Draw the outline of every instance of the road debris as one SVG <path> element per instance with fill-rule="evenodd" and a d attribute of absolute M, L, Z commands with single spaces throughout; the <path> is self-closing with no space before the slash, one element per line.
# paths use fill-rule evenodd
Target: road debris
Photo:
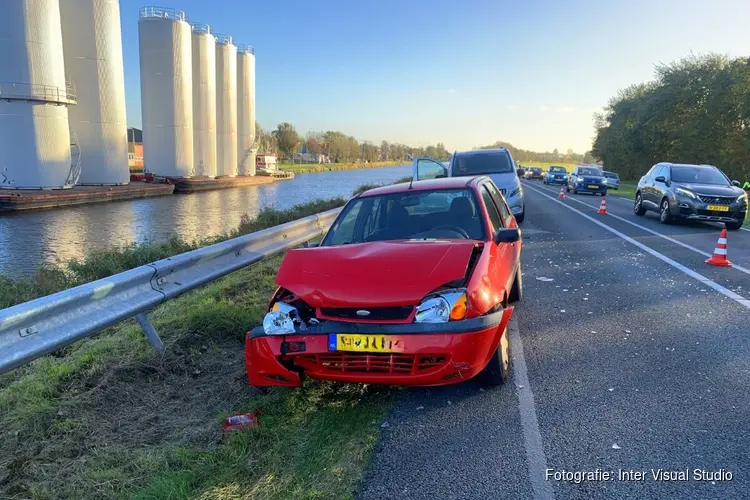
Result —
<path fill-rule="evenodd" d="M 226 418 L 222 426 L 223 430 L 227 432 L 250 429 L 261 428 L 259 417 L 262 408 L 258 408 L 250 413 L 241 414 L 232 416 Z"/>
<path fill-rule="evenodd" d="M 537 277 L 536 280 L 544 282 L 550 282 L 555 280 L 553 278 L 543 277 Z"/>
<path fill-rule="evenodd" d="M 381 424 L 381 428 L 387 428 L 391 425 L 386 421 Z"/>
<path fill-rule="evenodd" d="M 423 410 L 424 408 L 424 406 L 419 406 L 415 409 L 418 410 Z"/>
<path fill-rule="evenodd" d="M 612 446 L 612 449 L 618 450 L 622 448 L 616 443 L 615 442 Z"/>

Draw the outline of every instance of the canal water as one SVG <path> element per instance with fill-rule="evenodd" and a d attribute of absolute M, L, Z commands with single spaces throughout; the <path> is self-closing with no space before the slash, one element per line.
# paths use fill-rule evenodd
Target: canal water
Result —
<path fill-rule="evenodd" d="M 339 197 L 349 198 L 354 190 L 362 184 L 384 184 L 411 175 L 411 165 L 357 170 L 299 174 L 294 179 L 275 182 L 271 184 L 227 189 L 190 194 L 178 194 L 147 199 L 105 203 L 32 212 L 0 215 L 0 275 L 16 277 L 33 273 L 39 264 L 60 262 L 75 258 L 82 259 L 90 249 L 120 247 L 135 242 L 168 240 L 174 234 L 190 241 L 226 233 L 238 226 L 242 215 L 254 216 L 264 207 L 283 209 L 312 200 Z"/>

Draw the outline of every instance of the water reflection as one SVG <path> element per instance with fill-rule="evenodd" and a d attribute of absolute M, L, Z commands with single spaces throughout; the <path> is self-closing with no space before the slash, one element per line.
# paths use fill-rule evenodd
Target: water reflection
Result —
<path fill-rule="evenodd" d="M 51 263 L 76 258 L 83 258 L 89 249 L 124 245 L 134 242 L 166 240 L 175 233 L 189 241 L 225 233 L 237 227 L 243 214 L 254 216 L 264 207 L 286 208 L 315 199 L 341 196 L 348 198 L 354 189 L 365 183 L 378 184 L 390 182 L 410 174 L 409 166 L 347 171 L 300 174 L 294 179 L 271 184 L 129 201 L 116 202 L 43 211 L 0 215 L 0 274 L 15 276 L 32 272 L 39 263 L 46 262 Z"/>

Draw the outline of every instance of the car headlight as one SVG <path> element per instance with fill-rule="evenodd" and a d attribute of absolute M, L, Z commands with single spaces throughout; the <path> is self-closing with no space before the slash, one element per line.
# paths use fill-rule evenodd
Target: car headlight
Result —
<path fill-rule="evenodd" d="M 698 195 L 695 193 L 689 190 L 679 187 L 676 190 L 675 189 L 676 193 L 690 198 L 697 199 L 698 199 Z"/>
<path fill-rule="evenodd" d="M 567 176 L 563 176 L 562 180 L 564 181 L 562 182 L 566 182 L 568 181 L 568 177 Z"/>
<path fill-rule="evenodd" d="M 517 195 L 521 192 L 521 186 L 517 187 L 510 192 L 508 197 L 511 198 Z"/>
<path fill-rule="evenodd" d="M 741 202 L 749 200 L 748 199 L 748 195 L 747 193 L 743 193 L 738 197 L 736 201 L 741 203 Z"/>
<path fill-rule="evenodd" d="M 295 323 L 302 329 L 306 329 L 306 326 L 300 317 L 296 308 L 288 304 L 281 302 L 276 302 L 273 306 L 270 312 L 265 315 L 263 322 L 263 328 L 265 333 L 271 335 L 276 335 L 293 334 L 296 332 Z"/>
<path fill-rule="evenodd" d="M 467 296 L 465 290 L 454 290 L 443 292 L 437 295 L 427 297 L 418 306 L 414 322 L 419 323 L 441 323 L 464 319 L 467 311 Z"/>

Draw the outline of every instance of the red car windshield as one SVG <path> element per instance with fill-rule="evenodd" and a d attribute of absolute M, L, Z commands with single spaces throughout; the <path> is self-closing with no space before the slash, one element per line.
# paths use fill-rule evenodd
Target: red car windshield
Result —
<path fill-rule="evenodd" d="M 479 204 L 473 191 L 469 189 L 452 189 L 435 191 L 415 191 L 357 198 L 348 203 L 327 234 L 321 246 L 328 246 L 377 241 L 403 240 L 459 239 L 485 240 L 486 231 Z"/>

